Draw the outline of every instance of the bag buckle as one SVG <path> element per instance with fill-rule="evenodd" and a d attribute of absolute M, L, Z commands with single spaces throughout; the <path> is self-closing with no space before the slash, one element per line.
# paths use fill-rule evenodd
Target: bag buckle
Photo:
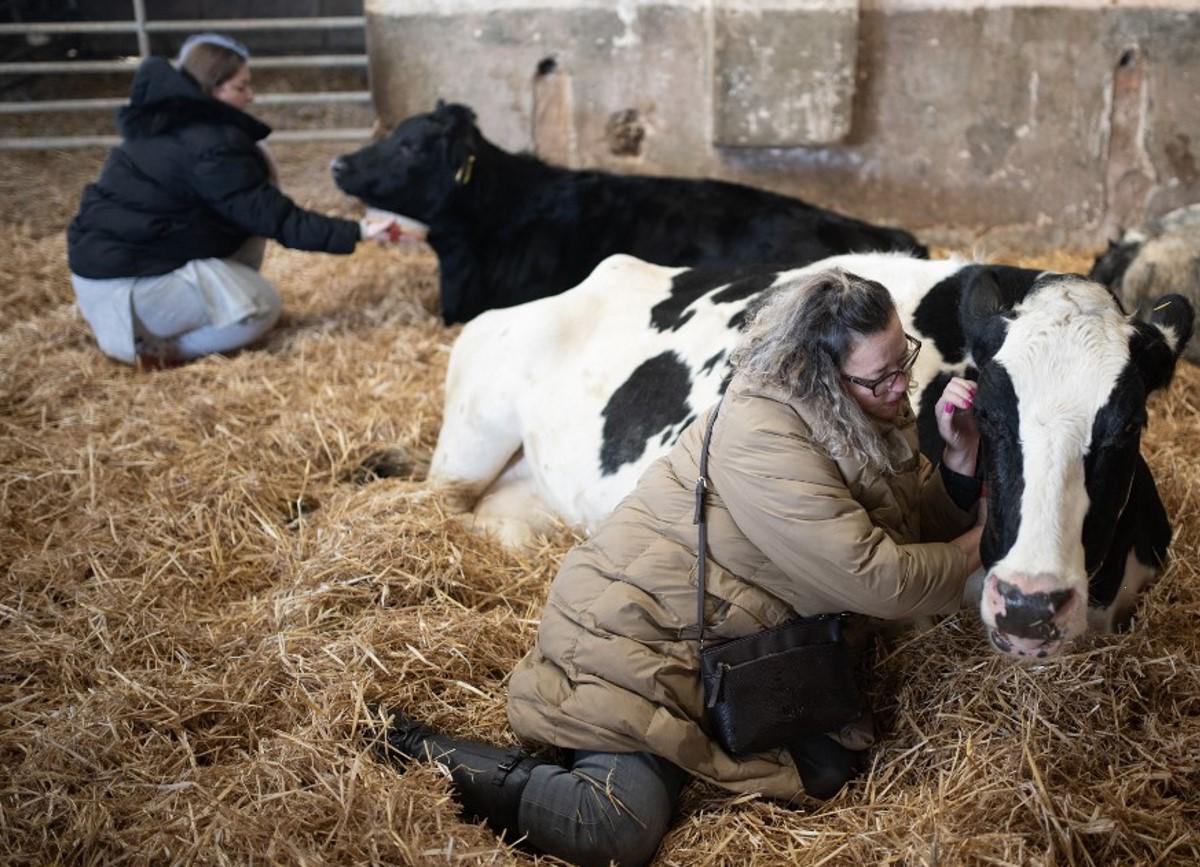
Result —
<path fill-rule="evenodd" d="M 706 477 L 702 476 L 698 476 L 694 492 L 695 494 L 695 501 L 693 519 L 693 524 L 700 524 L 702 520 L 705 490 L 707 489 Z"/>
<path fill-rule="evenodd" d="M 705 705 L 707 709 L 713 708 L 720 699 L 721 687 L 724 675 L 731 667 L 726 663 L 722 662 L 717 665 L 715 678 L 712 684 L 712 688 L 708 690 Z"/>

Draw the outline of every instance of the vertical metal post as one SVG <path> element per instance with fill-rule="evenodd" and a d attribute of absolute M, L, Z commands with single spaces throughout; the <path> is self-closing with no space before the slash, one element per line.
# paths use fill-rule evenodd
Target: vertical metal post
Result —
<path fill-rule="evenodd" d="M 149 57 L 150 52 L 149 36 L 146 28 L 146 23 L 145 4 L 144 0 L 132 0 L 136 26 L 136 31 L 139 55 L 143 58 Z"/>

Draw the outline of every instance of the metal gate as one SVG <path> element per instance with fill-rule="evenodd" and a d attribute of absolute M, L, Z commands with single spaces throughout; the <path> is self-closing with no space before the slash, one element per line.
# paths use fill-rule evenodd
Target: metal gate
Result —
<path fill-rule="evenodd" d="M 154 33 L 200 32 L 214 30 L 225 32 L 256 30 L 263 31 L 364 29 L 364 16 L 270 18 L 260 19 L 147 20 L 145 0 L 132 0 L 132 20 L 95 22 L 26 22 L 0 25 L 0 35 L 105 34 L 135 33 L 139 55 L 116 60 L 0 62 L 0 74 L 48 75 L 66 73 L 133 72 L 142 59 L 150 55 L 150 36 Z M 125 98 L 91 98 L 26 101 L 0 101 L 0 114 L 70 112 L 117 108 L 126 103 Z M 366 54 L 327 54 L 321 55 L 254 57 L 252 65 L 257 69 L 336 67 L 367 67 Z M 264 94 L 256 96 L 255 103 L 266 106 L 325 103 L 370 103 L 370 90 Z M 121 139 L 114 135 L 74 135 L 51 137 L 0 137 L 0 149 L 65 148 L 117 144 Z M 364 140 L 371 135 L 371 128 L 274 130 L 270 138 L 275 141 Z"/>

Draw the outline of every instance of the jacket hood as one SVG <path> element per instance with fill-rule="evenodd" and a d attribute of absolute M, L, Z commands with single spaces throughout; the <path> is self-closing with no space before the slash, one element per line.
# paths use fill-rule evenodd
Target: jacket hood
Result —
<path fill-rule="evenodd" d="M 142 138 L 160 134 L 188 124 L 205 123 L 236 126 L 256 142 L 270 134 L 271 128 L 245 112 L 205 95 L 190 75 L 174 68 L 165 57 L 149 57 L 139 66 L 132 85 L 129 103 L 120 109 L 117 116 L 118 129 L 124 138 Z"/>

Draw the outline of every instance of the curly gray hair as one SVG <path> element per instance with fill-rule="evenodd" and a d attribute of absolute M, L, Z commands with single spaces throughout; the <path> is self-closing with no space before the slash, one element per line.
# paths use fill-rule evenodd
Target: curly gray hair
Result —
<path fill-rule="evenodd" d="M 778 388 L 811 406 L 815 419 L 811 437 L 834 458 L 855 457 L 881 473 L 896 474 L 898 465 L 872 420 L 846 390 L 841 367 L 859 337 L 886 329 L 897 310 L 885 286 L 836 268 L 797 278 L 776 288 L 751 319 L 730 361 L 735 369 L 760 384 Z"/>

